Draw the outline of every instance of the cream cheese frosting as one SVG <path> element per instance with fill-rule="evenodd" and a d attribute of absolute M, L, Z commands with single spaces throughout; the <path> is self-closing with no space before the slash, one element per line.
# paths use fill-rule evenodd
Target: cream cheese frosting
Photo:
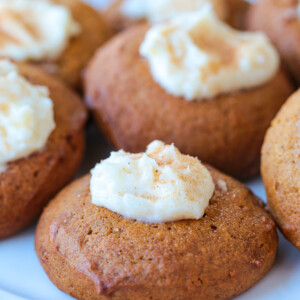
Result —
<path fill-rule="evenodd" d="M 55 127 L 53 107 L 52 101 L 49 97 L 49 92 L 47 87 L 33 85 L 19 74 L 17 66 L 6 60 L 0 60 L 0 152 L 0 171 L 5 171 L 6 164 L 15 160 L 26 157 L 34 152 L 42 149 L 45 145 L 49 136 Z"/>
<path fill-rule="evenodd" d="M 220 0 L 154 0 L 124 0 L 121 9 L 122 13 L 127 17 L 133 19 L 146 19 L 150 22 L 159 22 L 170 18 L 182 13 L 187 12 L 195 11 L 203 7 L 203 5 L 209 3 L 213 4 L 214 9 L 220 18 L 225 19 L 228 14 L 228 5 L 226 1 Z"/>
<path fill-rule="evenodd" d="M 20 61 L 33 60 L 54 59 L 60 55 L 67 46 L 71 38 L 80 32 L 80 26 L 74 20 L 69 9 L 64 6 L 58 5 L 48 0 L 0 0 L 0 57 L 5 57 Z"/>
<path fill-rule="evenodd" d="M 214 192 L 215 187 L 210 173 L 206 167 L 196 158 L 186 155 L 181 154 L 177 148 L 173 145 L 166 145 L 159 141 L 155 141 L 148 145 L 146 153 L 133 154 L 122 151 L 112 152 L 110 157 L 97 164 L 91 172 L 90 190 L 93 204 L 104 207 L 121 215 L 127 218 L 135 219 L 139 221 L 155 223 L 167 222 L 185 219 L 200 219 L 204 214 L 206 208 Z"/>
<path fill-rule="evenodd" d="M 178 97 L 183 97 L 187 100 L 199 100 L 207 98 L 212 98 L 221 94 L 259 86 L 269 81 L 278 71 L 280 62 L 279 55 L 264 33 L 241 32 L 233 29 L 218 19 L 210 5 L 205 5 L 201 10 L 191 13 L 183 14 L 161 24 L 155 25 L 148 31 L 140 48 L 140 53 L 148 62 L 154 80 L 169 93 Z"/>

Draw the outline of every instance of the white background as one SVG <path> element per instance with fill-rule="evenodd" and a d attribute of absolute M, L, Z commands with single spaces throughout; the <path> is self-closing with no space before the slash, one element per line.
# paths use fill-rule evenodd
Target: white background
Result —
<path fill-rule="evenodd" d="M 38 300 L 66 300 L 71 298 L 58 290 L 49 280 L 40 265 L 34 251 L 34 225 L 33 227 L 13 237 L 0 242 L 0 300 L 19 300 L 23 299 Z M 293 300 L 300 300 L 300 253 L 280 235 L 279 247 L 275 265 L 265 278 L 258 283 L 249 291 L 238 297 L 239 300 L 280 300 L 284 299 Z M 88 152 L 86 156 L 90 159 L 85 161 L 78 175 L 79 176 L 85 174 L 95 163 L 108 156 L 110 150 L 106 143 L 101 137 L 97 129 L 89 124 L 88 135 Z M 256 194 L 265 200 L 264 188 L 259 178 L 248 184 Z M 103 6 L 105 0 L 90 0 L 94 5 Z"/>

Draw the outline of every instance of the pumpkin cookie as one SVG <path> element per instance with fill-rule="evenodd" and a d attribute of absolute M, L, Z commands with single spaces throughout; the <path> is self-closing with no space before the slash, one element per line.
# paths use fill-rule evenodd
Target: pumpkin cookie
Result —
<path fill-rule="evenodd" d="M 300 51 L 299 47 L 300 33 L 300 5 L 298 0 L 258 0 L 252 7 L 249 12 L 247 23 L 247 28 L 253 30 L 264 31 L 270 38 L 277 48 L 280 54 L 297 83 L 300 84 Z"/>
<path fill-rule="evenodd" d="M 36 233 L 35 247 L 39 260 L 50 279 L 61 290 L 78 299 L 92 300 L 119 299 L 166 299 L 170 300 L 179 299 L 192 300 L 199 299 L 230 299 L 249 289 L 266 274 L 273 264 L 277 247 L 277 236 L 274 222 L 258 203 L 256 197 L 242 184 L 208 166 L 201 166 L 198 160 L 179 153 L 175 146 L 165 146 L 155 141 L 148 148 L 146 154 L 129 154 L 122 151 L 112 154 L 110 158 L 100 163 L 92 172 L 92 178 L 88 175 L 76 181 L 63 190 L 46 208 L 39 222 Z M 177 208 L 184 203 L 192 205 L 201 200 L 204 191 L 206 213 L 191 217 L 188 205 L 178 214 Z M 122 213 L 144 220 L 138 221 L 124 217 Z M 166 210 L 160 209 L 172 202 L 172 209 Z M 104 208 L 104 204 L 114 208 L 117 212 Z M 158 178 L 151 176 L 153 167 Z M 98 200 L 102 202 L 102 206 L 94 205 Z M 199 195 L 194 188 L 202 189 Z M 131 176 L 135 176 L 133 180 L 125 180 Z M 120 172 L 118 177 L 114 176 L 116 171 Z M 144 222 L 150 216 L 151 222 Z M 196 195 L 193 200 L 187 199 Z"/>
<path fill-rule="evenodd" d="M 174 45 L 175 36 L 169 39 L 159 35 L 161 27 L 163 33 L 174 32 L 173 28 L 164 30 L 166 25 L 157 25 L 158 29 L 152 32 L 147 25 L 138 25 L 119 34 L 98 51 L 88 66 L 85 75 L 85 96 L 87 103 L 92 110 L 97 123 L 106 136 L 116 148 L 121 148 L 131 152 L 141 152 L 148 143 L 157 138 L 167 143 L 175 143 L 182 152 L 198 157 L 202 160 L 235 177 L 247 178 L 258 174 L 261 147 L 265 133 L 276 113 L 291 93 L 293 89 L 285 73 L 277 67 L 277 57 L 273 48 L 261 35 L 254 37 L 258 44 L 263 40 L 269 54 L 263 54 L 262 65 L 256 70 L 258 64 L 254 63 L 252 72 L 247 62 L 244 69 L 242 62 L 237 68 L 234 62 L 239 60 L 240 52 L 250 56 L 250 62 L 255 56 L 255 43 L 249 42 L 249 49 L 233 50 L 227 43 L 236 32 L 218 25 L 218 31 L 207 34 L 209 26 L 204 26 L 205 30 L 198 35 L 200 53 L 209 63 L 203 65 L 199 57 L 200 67 L 195 69 L 195 44 L 188 45 L 181 41 Z M 181 49 L 189 57 L 183 60 L 180 53 L 175 58 L 176 49 Z M 270 72 L 267 79 L 255 82 L 265 71 Z M 215 60 L 215 56 L 210 57 L 211 53 L 217 54 L 220 49 L 220 59 Z M 144 54 L 154 57 L 153 62 L 143 57 Z M 209 12 L 205 11 L 200 17 L 209 18 Z M 244 34 L 242 40 L 249 38 L 249 33 Z M 188 35 L 183 41 L 192 40 Z M 199 17 L 193 15 L 189 20 Z M 186 25 L 190 21 L 182 20 Z M 256 59 L 260 60 L 262 56 L 258 55 Z M 241 66 L 241 71 L 234 71 Z M 193 39 L 197 40 L 197 33 Z M 201 43 L 204 39 L 203 48 Z M 229 38 L 224 38 L 229 34 Z"/>
<path fill-rule="evenodd" d="M 84 126 L 87 116 L 86 110 L 79 97 L 58 81 L 37 68 L 26 64 L 13 65 L 7 61 L 0 61 L 0 83 L 1 87 L 0 100 L 0 143 L 1 147 L 0 172 L 0 238 L 5 238 L 19 231 L 34 221 L 38 216 L 47 202 L 73 177 L 82 159 L 85 141 L 84 136 Z"/>
<path fill-rule="evenodd" d="M 8 58 L 16 61 L 29 62 L 38 65 L 53 75 L 60 78 L 71 86 L 77 89 L 81 88 L 81 72 L 96 49 L 104 43 L 109 36 L 108 31 L 98 12 L 93 9 L 89 6 L 77 0 L 2 0 L 0 4 L 0 57 Z"/>
<path fill-rule="evenodd" d="M 268 207 L 275 219 L 280 229 L 286 237 L 293 245 L 300 250 L 300 160 L 299 156 L 300 132 L 300 93 L 299 91 L 292 95 L 277 115 L 267 133 L 262 151 L 262 163 L 261 170 L 267 194 L 268 202 Z"/>

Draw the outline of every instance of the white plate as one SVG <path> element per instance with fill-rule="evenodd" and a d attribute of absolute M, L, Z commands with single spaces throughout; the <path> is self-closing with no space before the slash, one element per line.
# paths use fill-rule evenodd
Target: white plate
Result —
<path fill-rule="evenodd" d="M 40 265 L 34 251 L 34 234 L 35 226 L 13 237 L 0 242 L 0 300 L 20 300 L 24 299 L 37 300 L 66 300 L 72 298 L 61 292 L 50 282 Z M 300 300 L 300 252 L 298 251 L 280 235 L 279 247 L 276 262 L 274 266 L 264 279 L 257 284 L 249 291 L 238 297 L 239 300 L 275 300 L 279 299 Z M 100 160 L 108 156 L 110 149 L 106 143 L 102 138 L 96 128 L 90 125 L 88 131 L 88 143 L 86 159 L 78 175 L 82 175 L 89 171 L 94 164 Z M 248 184 L 255 194 L 265 200 L 264 189 L 260 179 L 256 179 Z M 98 0 L 90 1 L 101 6 L 105 1 Z"/>

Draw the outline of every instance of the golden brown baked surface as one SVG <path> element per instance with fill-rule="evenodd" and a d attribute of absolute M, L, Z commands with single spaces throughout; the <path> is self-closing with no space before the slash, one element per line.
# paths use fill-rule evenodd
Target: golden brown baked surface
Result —
<path fill-rule="evenodd" d="M 196 156 L 228 174 L 241 178 L 247 178 L 258 174 L 259 168 L 260 151 L 264 135 L 276 113 L 293 90 L 285 74 L 281 71 L 268 83 L 253 89 L 236 92 L 220 96 L 210 100 L 188 102 L 181 98 L 167 94 L 153 79 L 147 62 L 139 56 L 139 47 L 144 37 L 147 27 L 140 25 L 125 31 L 114 38 L 98 51 L 88 66 L 85 75 L 85 81 L 86 101 L 93 111 L 96 121 L 109 140 L 118 148 L 122 148 L 131 152 L 142 152 L 151 141 L 158 139 L 170 144 L 174 142 L 181 152 Z"/>
<path fill-rule="evenodd" d="M 38 217 L 46 203 L 72 178 L 80 163 L 84 150 L 84 126 L 87 116 L 86 109 L 78 96 L 67 88 L 63 84 L 37 68 L 24 64 L 19 64 L 19 72 L 33 84 L 44 85 L 48 87 L 50 91 L 50 96 L 53 101 L 56 127 L 50 136 L 45 148 L 40 151 L 33 154 L 26 158 L 15 161 L 8 164 L 6 171 L 0 173 L 0 238 L 7 237 L 17 232 L 25 227 Z"/>
<path fill-rule="evenodd" d="M 247 20 L 247 29 L 264 31 L 270 38 L 277 48 L 288 68 L 297 82 L 300 83 L 300 23 L 297 18 L 297 11 L 296 7 L 298 4 L 298 0 L 258 0 L 256 5 L 252 5 Z"/>
<path fill-rule="evenodd" d="M 262 151 L 262 164 L 261 169 L 268 199 L 268 206 L 276 221 L 279 227 L 289 241 L 295 245 L 300 251 L 300 90 L 290 98 L 277 115 L 267 133 Z"/>
<path fill-rule="evenodd" d="M 117 33 L 134 25 L 145 22 L 145 20 L 137 20 L 131 19 L 125 16 L 121 12 L 121 7 L 124 0 L 115 0 L 105 11 L 103 15 L 107 23 L 112 30 L 112 31 Z M 231 25 L 237 28 L 243 28 L 245 24 L 244 25 L 245 16 L 249 6 L 249 4 L 243 0 L 220 0 L 225 2 L 228 8 L 228 16 L 225 21 Z"/>
<path fill-rule="evenodd" d="M 36 251 L 42 265 L 49 277 L 58 288 L 78 299 L 93 300 L 115 299 L 130 300 L 140 299 L 167 300 L 229 299 L 247 290 L 264 276 L 271 267 L 275 257 L 277 245 L 277 236 L 273 220 L 258 204 L 255 197 L 245 186 L 215 170 L 210 168 L 216 186 L 216 190 L 204 217 L 199 220 L 187 220 L 161 224 L 140 223 L 133 220 L 126 219 L 115 213 L 92 204 L 89 189 L 90 175 L 86 176 L 74 182 L 61 192 L 46 208 L 39 222 L 36 233 Z M 226 189 L 218 183 L 219 179 L 226 183 Z"/>
<path fill-rule="evenodd" d="M 77 89 L 81 89 L 81 72 L 97 48 L 103 44 L 110 36 L 109 30 L 102 19 L 98 12 L 89 6 L 77 0 L 50 0 L 53 2 L 65 6 L 69 8 L 75 21 L 79 23 L 81 27 L 81 31 L 79 35 L 71 39 L 70 43 L 60 57 L 53 61 L 43 61 L 35 63 L 45 69 L 49 73 L 61 79 L 71 86 Z"/>

